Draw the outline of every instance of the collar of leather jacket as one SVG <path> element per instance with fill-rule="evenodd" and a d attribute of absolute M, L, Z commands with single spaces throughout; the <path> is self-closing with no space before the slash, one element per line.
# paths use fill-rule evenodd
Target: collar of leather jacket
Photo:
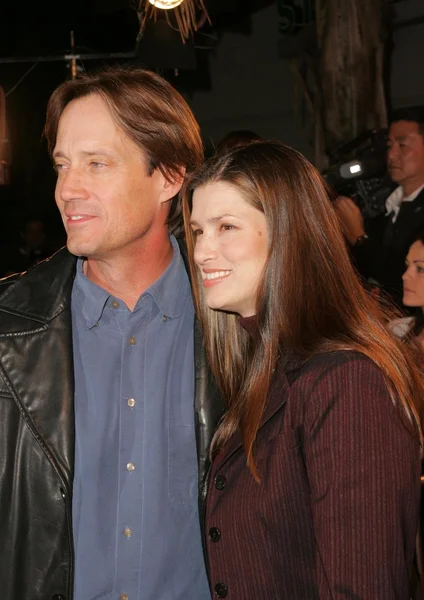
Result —
<path fill-rule="evenodd" d="M 16 324 L 31 320 L 43 326 L 61 313 L 70 302 L 72 286 L 75 275 L 75 264 L 77 259 L 64 247 L 50 258 L 37 265 L 24 274 L 13 275 L 0 281 L 0 329 L 2 335 L 16 332 Z M 16 319 L 10 318 L 15 315 Z M 28 328 L 28 324 L 24 328 Z"/>

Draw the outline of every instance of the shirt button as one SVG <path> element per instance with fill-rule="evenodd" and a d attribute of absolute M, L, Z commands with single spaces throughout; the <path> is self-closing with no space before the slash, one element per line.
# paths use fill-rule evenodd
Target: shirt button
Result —
<path fill-rule="evenodd" d="M 134 398 L 129 398 L 127 401 L 128 406 L 131 408 L 133 408 L 135 406 L 136 402 Z"/>
<path fill-rule="evenodd" d="M 167 319 L 166 315 L 163 315 L 162 317 L 162 321 L 165 322 L 167 321 Z"/>
<path fill-rule="evenodd" d="M 224 583 L 220 582 L 215 585 L 215 593 L 219 598 L 223 598 L 227 596 L 227 594 L 228 590 L 226 585 Z"/>
<path fill-rule="evenodd" d="M 129 344 L 133 346 L 136 344 L 136 338 L 133 336 L 131 336 L 128 341 L 129 341 Z"/>
<path fill-rule="evenodd" d="M 136 467 L 135 466 L 133 463 L 129 462 L 126 466 L 128 472 L 130 472 L 134 471 Z"/>
<path fill-rule="evenodd" d="M 132 530 L 130 528 L 126 527 L 123 532 L 126 537 L 129 538 L 132 536 Z"/>
<path fill-rule="evenodd" d="M 113 308 L 117 309 L 118 307 L 119 309 L 119 301 L 118 303 L 115 299 L 113 302 L 112 300 L 112 304 Z"/>
<path fill-rule="evenodd" d="M 219 529 L 215 527 L 211 527 L 209 531 L 209 539 L 213 542 L 217 542 L 219 541 L 221 537 L 221 533 Z"/>
<path fill-rule="evenodd" d="M 128 598 L 129 598 L 127 594 L 121 594 L 120 596 L 120 600 L 128 600 Z"/>
<path fill-rule="evenodd" d="M 227 483 L 226 477 L 223 475 L 217 475 L 215 478 L 215 488 L 218 490 L 223 490 L 225 487 Z"/>

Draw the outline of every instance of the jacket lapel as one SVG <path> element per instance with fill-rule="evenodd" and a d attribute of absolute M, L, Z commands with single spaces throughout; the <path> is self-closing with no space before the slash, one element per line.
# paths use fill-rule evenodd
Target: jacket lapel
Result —
<path fill-rule="evenodd" d="M 274 376 L 271 381 L 267 402 L 257 435 L 260 436 L 262 428 L 274 417 L 274 415 L 282 409 L 286 402 L 288 397 L 290 387 L 286 372 L 283 366 L 277 366 Z M 236 452 L 242 450 L 242 440 L 240 432 L 236 432 L 217 456 L 215 460 L 215 468 L 219 468 L 225 464 Z"/>
<path fill-rule="evenodd" d="M 6 288 L 0 298 L 0 374 L 8 391 L 12 396 L 26 424 L 65 482 L 71 483 L 73 475 L 74 433 L 73 404 L 74 396 L 71 309 L 70 304 L 76 259 L 64 249 L 12 283 L 4 280 L 0 285 Z"/>

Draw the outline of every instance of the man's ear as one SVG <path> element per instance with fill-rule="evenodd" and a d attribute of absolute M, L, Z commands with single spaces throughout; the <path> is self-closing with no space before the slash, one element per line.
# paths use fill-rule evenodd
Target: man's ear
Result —
<path fill-rule="evenodd" d="M 184 182 L 186 171 L 186 166 L 181 166 L 175 171 L 167 173 L 166 177 L 164 177 L 163 194 L 162 202 L 166 202 L 175 197 L 180 190 Z"/>

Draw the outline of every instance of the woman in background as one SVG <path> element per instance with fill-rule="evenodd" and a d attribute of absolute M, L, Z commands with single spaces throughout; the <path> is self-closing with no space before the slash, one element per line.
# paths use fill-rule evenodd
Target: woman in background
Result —
<path fill-rule="evenodd" d="M 196 305 L 203 327 L 209 362 L 227 403 L 227 410 L 214 437 L 206 516 L 206 535 L 212 596 L 234 600 L 395 599 L 406 600 L 418 518 L 420 486 L 420 447 L 422 440 L 419 413 L 424 390 L 409 348 L 405 349 L 386 331 L 377 304 L 365 294 L 350 264 L 345 245 L 323 181 L 313 166 L 299 153 L 277 142 L 257 142 L 209 160 L 184 190 L 183 206 Z"/>
<path fill-rule="evenodd" d="M 413 309 L 414 315 L 394 320 L 390 326 L 393 332 L 401 339 L 408 338 L 414 338 L 418 343 L 424 352 L 424 233 L 410 246 L 406 261 L 406 269 L 402 277 L 403 281 L 403 297 L 402 301 L 404 305 Z"/>

